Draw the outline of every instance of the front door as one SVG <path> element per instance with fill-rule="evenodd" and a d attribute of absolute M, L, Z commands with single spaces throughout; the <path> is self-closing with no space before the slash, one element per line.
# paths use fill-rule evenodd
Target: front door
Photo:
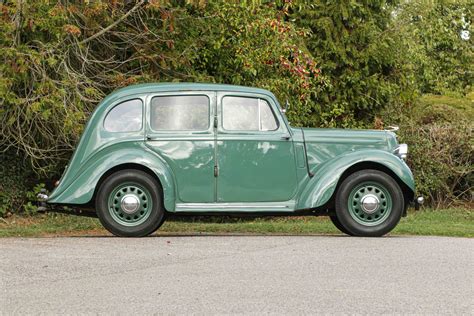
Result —
<path fill-rule="evenodd" d="M 220 92 L 217 94 L 218 106 L 217 116 L 218 120 L 217 137 L 217 202 L 264 202 L 287 201 L 293 198 L 297 188 L 295 157 L 293 143 L 287 127 L 278 112 L 277 105 L 269 98 L 243 94 L 228 94 Z"/>
<path fill-rule="evenodd" d="M 215 92 L 184 92 L 163 94 L 159 94 L 149 97 L 147 111 L 147 146 L 163 158 L 173 171 L 175 177 L 178 197 L 181 202 L 190 203 L 207 203 L 215 201 L 215 178 L 214 174 L 215 160 L 215 139 L 214 126 L 209 118 L 214 117 L 215 109 Z"/>

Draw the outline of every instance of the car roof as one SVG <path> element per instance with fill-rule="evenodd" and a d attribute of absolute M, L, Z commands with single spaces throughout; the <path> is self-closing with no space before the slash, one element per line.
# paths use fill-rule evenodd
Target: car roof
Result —
<path fill-rule="evenodd" d="M 274 97 L 270 91 L 258 88 L 235 85 L 208 83 L 147 83 L 145 84 L 135 84 L 116 90 L 109 95 L 107 99 L 124 97 L 128 95 L 144 93 L 163 92 L 186 91 L 216 91 L 239 92 L 263 94 Z"/>

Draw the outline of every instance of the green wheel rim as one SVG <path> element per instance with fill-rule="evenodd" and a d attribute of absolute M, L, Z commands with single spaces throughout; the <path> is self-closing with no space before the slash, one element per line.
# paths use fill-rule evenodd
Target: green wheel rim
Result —
<path fill-rule="evenodd" d="M 350 192 L 348 200 L 348 209 L 351 216 L 357 223 L 366 226 L 374 226 L 382 223 L 388 218 L 392 210 L 392 199 L 387 189 L 379 183 L 375 182 L 364 182 L 359 184 Z"/>
<path fill-rule="evenodd" d="M 125 183 L 118 186 L 109 194 L 108 203 L 108 210 L 113 219 L 118 223 L 125 226 L 137 226 L 145 222 L 150 215 L 153 206 L 150 192 L 142 186 L 136 183 Z"/>

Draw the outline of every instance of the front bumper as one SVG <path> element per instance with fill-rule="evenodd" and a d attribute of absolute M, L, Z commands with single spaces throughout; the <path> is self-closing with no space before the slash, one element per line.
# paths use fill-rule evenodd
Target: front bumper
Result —
<path fill-rule="evenodd" d="M 418 196 L 420 197 L 417 197 L 414 201 L 415 210 L 419 210 L 420 208 L 424 203 L 424 197 L 422 196 Z"/>

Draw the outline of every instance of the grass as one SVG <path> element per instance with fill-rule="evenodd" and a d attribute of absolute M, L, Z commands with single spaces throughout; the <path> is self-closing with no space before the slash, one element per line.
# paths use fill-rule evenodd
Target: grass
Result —
<path fill-rule="evenodd" d="M 164 224 L 155 234 L 265 234 L 296 234 L 300 235 L 319 234 L 340 234 L 327 217 L 273 217 L 251 218 L 207 217 L 177 217 L 168 219 Z M 101 225 L 97 218 L 51 213 L 27 217 L 14 216 L 0 221 L 0 237 L 35 237 L 58 236 L 103 236 L 110 235 Z M 390 235 L 428 235 L 466 237 L 474 237 L 474 209 L 470 208 L 428 209 L 417 211 L 413 211 L 403 219 Z"/>

